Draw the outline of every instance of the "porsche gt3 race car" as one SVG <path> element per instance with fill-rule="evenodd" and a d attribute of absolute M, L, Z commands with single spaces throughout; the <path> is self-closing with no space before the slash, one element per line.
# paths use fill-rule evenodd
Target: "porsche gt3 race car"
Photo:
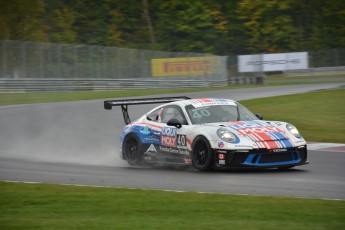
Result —
<path fill-rule="evenodd" d="M 277 121 L 264 121 L 259 113 L 255 115 L 239 103 L 229 99 L 211 98 L 191 99 L 187 97 L 162 97 L 160 98 L 151 98 L 104 101 L 104 108 L 109 110 L 114 106 L 121 106 L 126 125 L 120 136 L 121 143 L 120 152 L 121 158 L 127 161 L 129 165 L 136 165 L 157 163 L 187 165 L 192 165 L 200 171 L 207 171 L 216 168 L 272 168 L 287 169 L 299 165 L 307 164 L 307 147 L 306 142 L 293 124 Z M 131 122 L 128 112 L 128 105 L 149 104 L 163 103 L 142 116 L 138 120 Z"/>

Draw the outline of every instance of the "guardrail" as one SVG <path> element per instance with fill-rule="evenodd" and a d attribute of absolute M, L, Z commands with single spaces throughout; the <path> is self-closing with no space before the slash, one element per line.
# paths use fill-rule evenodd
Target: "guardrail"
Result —
<path fill-rule="evenodd" d="M 261 77 L 237 77 L 226 80 L 209 80 L 203 79 L 175 80 L 163 79 L 165 80 L 155 79 L 65 79 L 40 79 L 36 78 L 24 79 L 20 78 L 16 79 L 10 78 L 0 78 L 0 92 L 24 92 L 47 91 L 90 91 L 113 90 L 145 89 L 160 89 L 183 88 L 198 88 L 221 87 L 232 85 L 247 84 L 263 84 L 264 79 Z"/>

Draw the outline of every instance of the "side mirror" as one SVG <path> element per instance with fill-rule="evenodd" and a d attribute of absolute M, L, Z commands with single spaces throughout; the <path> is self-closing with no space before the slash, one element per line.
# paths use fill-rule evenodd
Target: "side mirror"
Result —
<path fill-rule="evenodd" d="M 255 116 L 261 120 L 263 119 L 263 116 L 261 114 L 257 113 L 254 115 L 257 115 Z"/>
<path fill-rule="evenodd" d="M 177 119 L 173 119 L 175 118 L 171 119 L 167 122 L 168 127 L 169 126 L 173 126 L 179 129 L 179 128 L 183 127 L 182 126 L 181 122 Z"/>

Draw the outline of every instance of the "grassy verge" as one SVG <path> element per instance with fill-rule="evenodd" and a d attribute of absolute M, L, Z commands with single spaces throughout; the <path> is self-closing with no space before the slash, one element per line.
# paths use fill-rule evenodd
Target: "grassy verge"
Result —
<path fill-rule="evenodd" d="M 211 194 L 179 193 L 108 188 L 79 187 L 41 184 L 29 184 L 0 182 L 0 203 L 1 207 L 0 226 L 4 229 L 218 229 L 328 229 L 345 229 L 345 201 L 339 201 L 312 199 L 302 199 L 279 197 L 261 197 Z"/>
<path fill-rule="evenodd" d="M 264 117 L 265 120 L 280 120 L 292 123 L 297 127 L 307 141 L 315 141 L 328 142 L 345 143 L 345 124 L 344 120 L 345 108 L 345 90 L 330 90 L 324 91 L 285 96 L 281 96 L 243 101 L 240 102 L 251 110 L 251 111 L 261 113 Z"/>
<path fill-rule="evenodd" d="M 282 76 L 268 76 L 267 79 L 269 81 L 284 81 L 288 80 L 292 82 L 297 82 L 303 80 L 309 81 L 312 80 L 312 81 L 325 80 L 330 79 L 328 80 L 335 79 L 343 79 L 345 78 L 345 74 L 341 74 L 337 75 L 326 75 L 328 76 L 321 75 L 303 76 L 290 76 L 286 77 Z"/>

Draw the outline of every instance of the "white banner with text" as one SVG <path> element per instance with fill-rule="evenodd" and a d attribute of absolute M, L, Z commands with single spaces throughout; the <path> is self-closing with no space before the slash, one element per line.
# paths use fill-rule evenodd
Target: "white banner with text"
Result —
<path fill-rule="evenodd" d="M 308 52 L 297 52 L 293 53 L 287 53 L 267 54 L 245 55 L 238 55 L 238 72 L 253 72 L 280 71 L 291 70 L 304 69 L 308 69 Z"/>

